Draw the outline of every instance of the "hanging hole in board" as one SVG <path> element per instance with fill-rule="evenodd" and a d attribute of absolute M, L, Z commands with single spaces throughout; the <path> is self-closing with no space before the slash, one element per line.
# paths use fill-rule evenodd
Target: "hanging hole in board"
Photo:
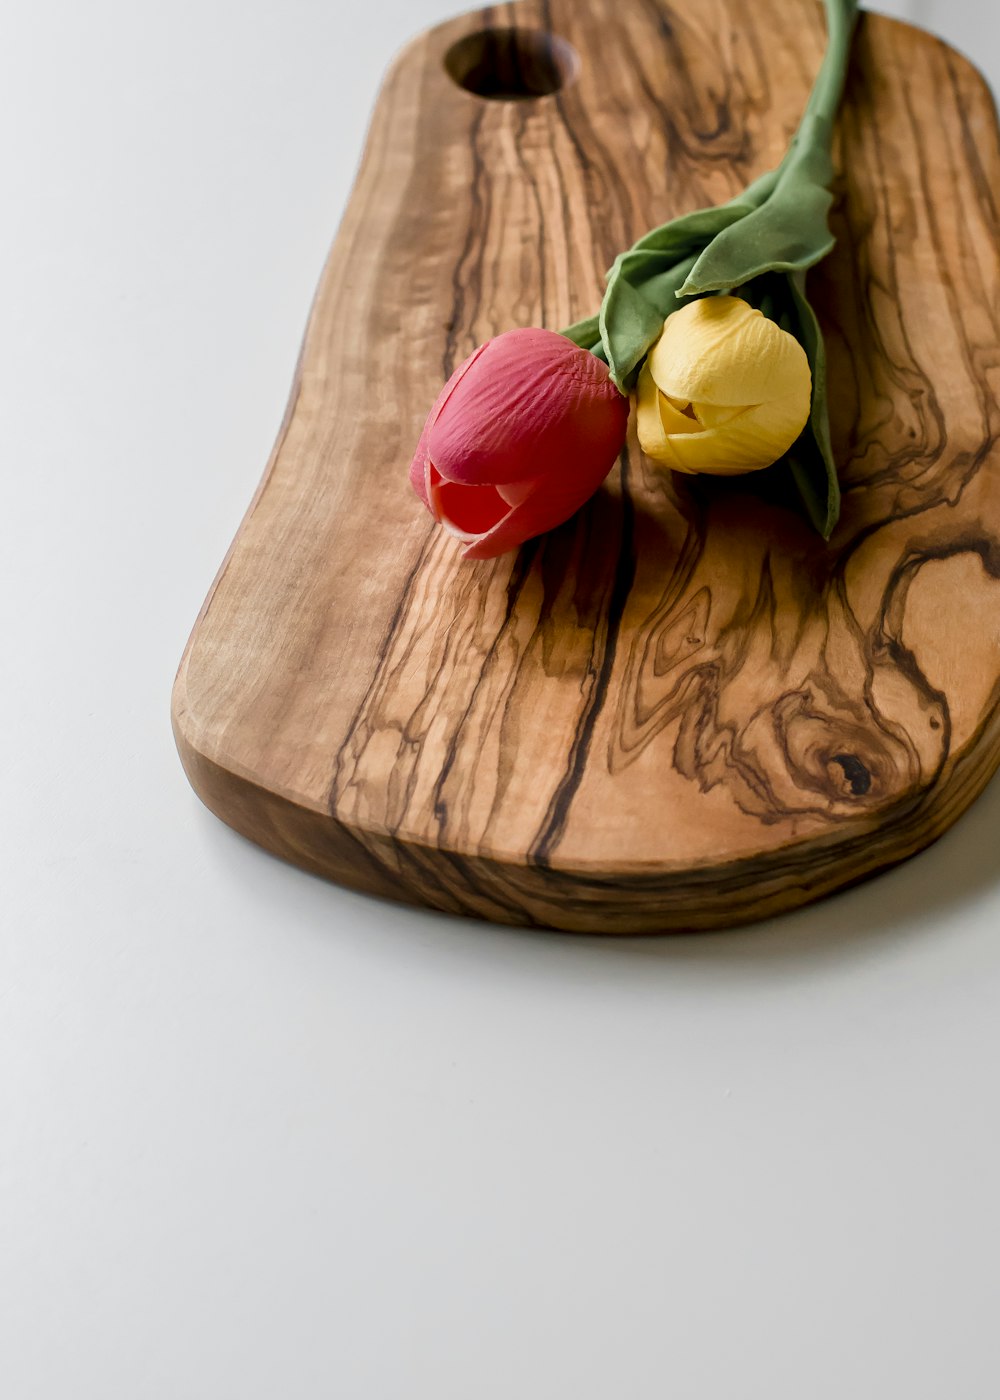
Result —
<path fill-rule="evenodd" d="M 544 97 L 559 91 L 574 79 L 579 67 L 579 60 L 575 50 L 566 40 L 542 30 L 491 27 L 465 36 L 450 47 L 445 56 L 444 65 L 449 75 L 458 86 L 480 97 L 491 100 L 521 101 Z"/>

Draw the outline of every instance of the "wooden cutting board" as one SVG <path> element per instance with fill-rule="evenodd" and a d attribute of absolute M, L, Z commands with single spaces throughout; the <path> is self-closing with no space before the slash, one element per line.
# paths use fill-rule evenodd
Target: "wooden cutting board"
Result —
<path fill-rule="evenodd" d="M 612 256 L 652 226 L 692 208 L 726 200 L 783 155 L 824 47 L 822 9 L 810 0 L 527 0 L 458 18 L 411 43 L 385 78 L 354 193 L 319 286 L 284 423 L 266 473 L 196 624 L 177 678 L 172 714 L 181 758 L 197 794 L 228 824 L 286 859 L 361 890 L 503 922 L 580 930 L 633 932 L 728 925 L 799 905 L 911 855 L 943 832 L 978 794 L 1000 761 L 1000 258 L 998 130 L 989 89 L 968 62 L 924 32 L 878 16 L 861 17 L 838 137 L 837 249 L 809 280 L 828 340 L 834 441 L 846 493 L 842 522 L 828 548 L 792 514 L 736 484 L 689 482 L 654 469 L 633 442 L 603 490 L 565 527 L 501 560 L 467 564 L 406 487 L 406 468 L 425 416 L 446 376 L 483 339 L 516 325 L 562 326 L 596 309 Z"/>

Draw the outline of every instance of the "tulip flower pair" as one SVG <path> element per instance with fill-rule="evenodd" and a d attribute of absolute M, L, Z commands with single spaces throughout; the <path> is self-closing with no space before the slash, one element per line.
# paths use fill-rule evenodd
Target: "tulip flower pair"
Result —
<path fill-rule="evenodd" d="M 536 328 L 510 330 L 479 347 L 452 375 L 429 416 L 410 468 L 410 483 L 436 519 L 464 544 L 464 559 L 490 559 L 565 521 L 591 497 L 611 470 L 625 443 L 630 401 L 614 386 L 607 364 L 561 335 Z M 806 355 L 798 341 L 739 298 L 722 296 L 696 300 L 670 316 L 639 374 L 637 428 L 642 450 L 674 471 L 725 474 L 753 471 L 776 461 L 798 437 L 810 413 L 810 373 Z"/>
<path fill-rule="evenodd" d="M 823 337 L 804 291 L 805 271 L 828 253 L 832 125 L 844 83 L 858 0 L 827 0 L 828 47 L 803 117 L 783 161 L 727 205 L 687 214 L 651 232 L 614 261 L 600 313 L 560 333 L 532 328 L 510 331 L 480 346 L 451 376 L 426 421 L 410 470 L 411 485 L 437 520 L 463 542 L 465 559 L 490 559 L 565 521 L 597 490 L 625 445 L 631 388 L 636 387 L 639 444 L 649 457 L 672 470 L 727 475 L 759 470 L 788 455 L 790 482 L 819 532 L 828 537 L 839 512 L 839 486 L 828 434 Z"/>

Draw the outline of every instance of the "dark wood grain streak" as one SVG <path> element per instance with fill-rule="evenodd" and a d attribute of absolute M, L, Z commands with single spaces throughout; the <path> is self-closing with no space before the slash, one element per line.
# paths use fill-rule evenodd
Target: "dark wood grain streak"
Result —
<path fill-rule="evenodd" d="M 845 487 L 844 518 L 825 548 L 763 482 L 686 482 L 654 467 L 632 441 L 604 488 L 572 522 L 502 561 L 465 565 L 403 486 L 409 454 L 443 377 L 484 338 L 516 324 L 562 325 L 595 309 L 612 256 L 656 222 L 732 195 L 783 154 L 823 48 L 822 11 L 809 0 L 667 4 L 662 0 L 526 0 L 455 20 L 410 45 L 385 79 L 353 197 L 317 293 L 288 415 L 263 482 L 198 621 L 177 679 L 173 725 L 194 788 L 227 823 L 289 860 L 359 889 L 498 921 L 602 932 L 705 928 L 748 920 L 816 898 L 915 853 L 955 821 L 1000 763 L 1000 180 L 1000 147 L 992 99 L 971 66 L 926 33 L 871 15 L 859 25 L 838 136 L 834 254 L 809 277 L 828 342 L 834 443 Z M 563 36 L 580 56 L 578 79 L 538 101 L 489 101 L 459 89 L 444 72 L 450 45 L 484 28 L 515 25 Z"/>

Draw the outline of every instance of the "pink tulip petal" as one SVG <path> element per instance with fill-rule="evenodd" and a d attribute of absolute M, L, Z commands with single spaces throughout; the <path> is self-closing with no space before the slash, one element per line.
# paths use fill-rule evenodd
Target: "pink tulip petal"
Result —
<path fill-rule="evenodd" d="M 467 372 L 491 342 L 487 342 L 475 349 L 470 356 L 458 366 L 440 392 L 424 424 L 409 470 L 409 481 L 414 490 L 427 508 L 431 509 L 426 480 L 430 434 L 439 414 Z"/>
<path fill-rule="evenodd" d="M 432 510 L 426 484 L 426 469 L 429 461 L 426 451 L 426 440 L 429 435 L 426 429 L 420 438 L 417 449 L 411 462 L 408 474 L 410 485 L 428 510 Z"/>
<path fill-rule="evenodd" d="M 571 480 L 547 479 L 534 483 L 534 488 L 494 525 L 475 538 L 470 538 L 462 556 L 466 559 L 489 559 L 516 548 L 526 541 L 561 525 L 579 510 L 597 491 L 610 469 L 606 463 L 592 465 L 590 469 Z M 467 491 L 478 488 L 458 487 L 454 491 Z"/>
<path fill-rule="evenodd" d="M 495 488 L 502 499 L 512 506 L 520 505 L 528 496 L 538 488 L 538 482 L 536 478 L 530 480 L 508 483 Z"/>
<path fill-rule="evenodd" d="M 463 540 L 471 541 L 489 531 L 511 512 L 511 507 L 492 486 L 470 487 L 448 482 L 438 476 L 431 488 L 431 501 L 435 518 Z"/>
<path fill-rule="evenodd" d="M 502 485 L 559 472 L 572 472 L 580 456 L 600 451 L 603 444 L 619 437 L 618 427 L 627 422 L 628 403 L 610 380 L 608 369 L 600 360 L 557 333 L 533 327 L 508 332 L 488 342 L 452 397 L 447 414 L 438 413 L 431 428 L 429 451 L 437 469 L 449 480 L 465 483 Z"/>
<path fill-rule="evenodd" d="M 521 505 L 512 509 L 490 529 L 470 540 L 462 553 L 463 559 L 472 560 L 493 558 L 518 547 L 527 541 L 556 527 L 576 512 L 577 504 L 565 511 L 553 510 L 550 502 L 536 495 L 528 499 Z"/>

